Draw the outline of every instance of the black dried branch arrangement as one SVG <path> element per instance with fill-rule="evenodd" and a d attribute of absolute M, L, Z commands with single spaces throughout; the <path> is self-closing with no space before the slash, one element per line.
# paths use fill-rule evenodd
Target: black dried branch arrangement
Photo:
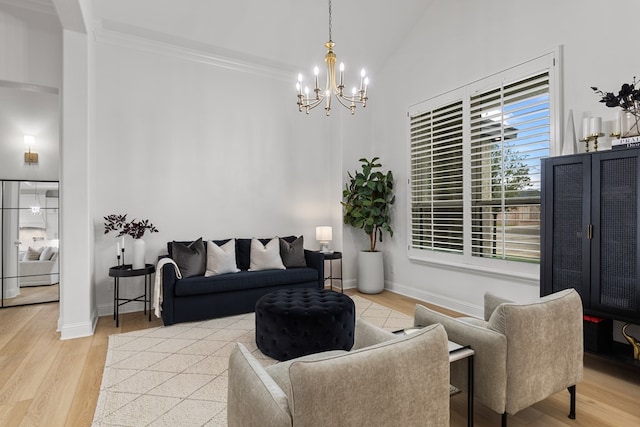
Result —
<path fill-rule="evenodd" d="M 605 103 L 606 106 L 613 108 L 618 107 L 628 111 L 635 111 L 638 107 L 638 103 L 640 100 L 640 90 L 636 88 L 636 77 L 634 76 L 632 84 L 625 83 L 622 85 L 620 90 L 617 95 L 612 92 L 605 92 L 595 87 L 591 87 L 592 90 L 601 96 L 600 102 Z"/>
<path fill-rule="evenodd" d="M 104 235 L 112 231 L 118 232 L 117 237 L 128 235 L 135 239 L 141 239 L 147 230 L 151 233 L 158 232 L 157 228 L 147 220 L 133 220 L 127 223 L 126 216 L 128 215 L 119 215 L 114 214 L 104 217 L 105 223 L 105 228 Z"/>

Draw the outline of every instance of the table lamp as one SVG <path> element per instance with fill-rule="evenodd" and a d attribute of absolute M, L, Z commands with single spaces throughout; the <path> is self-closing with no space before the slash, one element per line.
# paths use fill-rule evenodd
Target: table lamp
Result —
<path fill-rule="evenodd" d="M 332 226 L 316 226 L 316 240 L 318 240 L 320 244 L 320 252 L 326 253 L 330 253 L 329 247 L 329 243 L 332 239 Z"/>

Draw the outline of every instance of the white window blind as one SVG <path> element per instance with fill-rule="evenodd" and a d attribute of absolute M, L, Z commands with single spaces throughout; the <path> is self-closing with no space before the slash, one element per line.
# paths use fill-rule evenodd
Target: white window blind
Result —
<path fill-rule="evenodd" d="M 540 251 L 540 159 L 549 156 L 552 143 L 558 136 L 552 125 L 559 122 L 555 105 L 557 87 L 555 54 L 550 54 L 447 93 L 415 106 L 409 113 L 410 151 L 410 220 L 410 255 L 428 258 L 437 254 L 450 262 L 484 265 L 488 262 L 538 262 Z"/>
<path fill-rule="evenodd" d="M 463 247 L 463 154 L 462 101 L 457 101 L 433 110 L 411 117 L 411 189 L 412 239 L 414 248 L 430 249 L 462 253 Z"/>
<path fill-rule="evenodd" d="M 540 194 L 540 158 L 549 156 L 550 126 L 549 89 L 549 73 L 543 72 L 470 97 L 470 118 L 472 239 L 471 250 L 473 256 L 519 260 L 539 260 Z"/>

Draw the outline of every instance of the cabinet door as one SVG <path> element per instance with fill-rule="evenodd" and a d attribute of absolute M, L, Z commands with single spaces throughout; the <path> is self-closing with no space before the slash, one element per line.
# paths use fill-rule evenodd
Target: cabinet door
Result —
<path fill-rule="evenodd" d="M 588 308 L 590 293 L 590 242 L 588 238 L 588 227 L 590 223 L 590 155 L 576 155 L 543 159 L 542 180 L 543 184 L 541 201 L 542 207 L 541 230 L 541 294 L 545 295 L 569 288 L 575 288 L 582 297 L 584 306 Z"/>
<path fill-rule="evenodd" d="M 595 312 L 610 313 L 617 319 L 633 321 L 639 319 L 640 288 L 638 272 L 638 245 L 640 241 L 638 233 L 638 188 L 640 168 L 640 160 L 637 149 L 597 153 L 592 159 L 592 180 L 593 184 L 592 203 L 592 218 L 593 224 L 592 259 L 591 307 Z"/>

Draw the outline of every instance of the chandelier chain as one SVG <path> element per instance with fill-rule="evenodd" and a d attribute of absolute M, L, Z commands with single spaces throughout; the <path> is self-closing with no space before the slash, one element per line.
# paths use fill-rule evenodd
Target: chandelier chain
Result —
<path fill-rule="evenodd" d="M 332 4 L 331 0 L 328 1 L 329 5 L 329 41 L 332 41 Z"/>

